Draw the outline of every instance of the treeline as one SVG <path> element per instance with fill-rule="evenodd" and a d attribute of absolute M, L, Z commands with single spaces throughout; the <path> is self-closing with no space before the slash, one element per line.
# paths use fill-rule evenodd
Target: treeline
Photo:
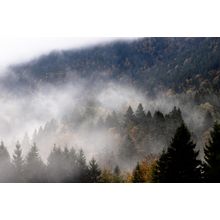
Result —
<path fill-rule="evenodd" d="M 185 182 L 220 182 L 220 124 L 215 123 L 210 133 L 210 137 L 208 142 L 204 148 L 204 160 L 198 160 L 199 151 L 196 150 L 196 144 L 192 141 L 190 132 L 183 122 L 182 125 L 178 128 L 167 149 L 163 151 L 159 157 L 153 155 L 149 155 L 143 160 L 137 163 L 135 169 L 131 172 L 121 172 L 119 167 L 116 164 L 114 169 L 101 168 L 93 157 L 88 163 L 83 150 L 76 151 L 73 149 L 54 147 L 49 156 L 46 164 L 42 161 L 36 144 L 33 145 L 24 159 L 21 147 L 18 142 L 11 158 L 3 142 L 1 142 L 0 149 L 0 182 L 61 182 L 72 183 L 76 182 L 83 183 L 113 183 L 132 182 L 136 183 L 153 182 L 165 183 L 168 182 L 172 183 Z"/>
<path fill-rule="evenodd" d="M 197 182 L 220 182 L 220 125 L 216 122 L 211 130 L 210 135 L 208 142 L 204 148 L 204 160 L 199 160 L 198 158 L 199 152 L 196 148 L 196 144 L 192 141 L 190 132 L 184 123 L 178 128 L 167 149 L 163 151 L 159 158 L 152 169 L 152 177 L 151 181 L 161 183 L 172 183 Z M 134 172 L 136 175 L 136 182 L 145 182 L 143 178 L 144 172 L 141 172 L 139 162 Z"/>
<path fill-rule="evenodd" d="M 135 111 L 130 105 L 126 112 L 113 112 L 105 117 L 100 117 L 96 114 L 96 110 L 94 106 L 90 106 L 83 112 L 75 111 L 71 114 L 66 115 L 61 123 L 57 122 L 56 120 L 52 120 L 38 130 L 35 131 L 32 138 L 32 142 L 37 142 L 41 147 L 46 140 L 53 140 L 55 137 L 65 135 L 66 130 L 75 133 L 84 125 L 83 130 L 90 131 L 90 130 L 112 132 L 116 134 L 120 137 L 121 143 L 118 149 L 121 153 L 120 158 L 125 157 L 130 157 L 131 154 L 136 157 L 142 156 L 144 154 L 155 154 L 160 152 L 165 144 L 168 144 L 170 139 L 179 125 L 183 122 L 182 114 L 180 108 L 174 107 L 167 115 L 158 110 L 154 112 L 149 111 L 145 111 L 141 103 L 140 103 Z M 24 141 L 29 143 L 30 141 Z M 53 143 L 57 143 L 55 140 Z"/>

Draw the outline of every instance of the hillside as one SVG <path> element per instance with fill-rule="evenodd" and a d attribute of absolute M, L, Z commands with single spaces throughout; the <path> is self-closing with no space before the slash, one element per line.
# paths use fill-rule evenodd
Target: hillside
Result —
<path fill-rule="evenodd" d="M 116 80 L 122 83 L 128 82 L 152 94 L 160 90 L 169 89 L 179 93 L 189 90 L 200 90 L 204 88 L 218 91 L 220 84 L 220 67 L 219 63 L 220 57 L 220 38 L 142 38 L 131 42 L 121 41 L 93 47 L 76 50 L 55 51 L 26 63 L 12 66 L 9 68 L 9 72 L 14 73 L 13 77 L 8 76 L 6 80 L 8 86 L 13 85 L 31 86 L 32 89 L 39 84 L 46 83 L 58 84 L 76 80 L 80 78 L 95 81 L 99 81 Z"/>

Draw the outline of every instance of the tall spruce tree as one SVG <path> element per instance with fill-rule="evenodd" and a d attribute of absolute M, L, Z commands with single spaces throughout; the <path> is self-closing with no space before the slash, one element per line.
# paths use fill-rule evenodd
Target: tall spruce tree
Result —
<path fill-rule="evenodd" d="M 78 182 L 84 183 L 88 182 L 88 167 L 86 163 L 86 158 L 83 150 L 81 149 L 78 154 L 77 157 L 77 175 L 74 177 L 77 183 Z"/>
<path fill-rule="evenodd" d="M 216 122 L 214 123 L 213 129 L 210 133 L 210 138 L 207 144 L 204 149 L 204 158 L 205 162 L 203 166 L 203 171 L 204 181 L 207 182 L 220 182 L 220 124 Z"/>
<path fill-rule="evenodd" d="M 36 143 L 34 143 L 26 157 L 26 161 L 24 170 L 25 178 L 27 182 L 43 182 L 47 181 L 46 174 L 46 169 L 45 165 L 40 157 L 38 149 L 36 145 Z"/>
<path fill-rule="evenodd" d="M 100 182 L 101 172 L 101 170 L 98 165 L 95 159 L 93 157 L 92 159 L 89 163 L 88 170 L 88 182 L 92 183 L 96 183 Z"/>
<path fill-rule="evenodd" d="M 183 123 L 177 130 L 167 150 L 168 151 L 163 151 L 162 155 L 157 163 L 154 174 L 154 181 L 157 182 L 198 182 L 201 180 L 200 167 L 200 162 L 197 158 L 199 152 L 195 150 L 196 144 L 193 143 L 190 132 Z"/>
<path fill-rule="evenodd" d="M 132 110 L 131 106 L 129 106 L 127 111 L 125 115 L 124 116 L 124 127 L 128 129 L 132 128 L 135 124 L 136 122 L 136 118 L 134 114 L 133 109 Z"/>
<path fill-rule="evenodd" d="M 138 124 L 142 124 L 143 125 L 146 121 L 146 115 L 143 108 L 142 104 L 140 103 L 138 106 L 138 107 L 135 113 L 135 116 Z"/>

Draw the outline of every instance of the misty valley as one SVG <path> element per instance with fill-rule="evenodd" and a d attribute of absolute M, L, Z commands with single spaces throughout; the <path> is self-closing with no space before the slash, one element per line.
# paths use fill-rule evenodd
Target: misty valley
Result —
<path fill-rule="evenodd" d="M 131 40 L 120 40 L 77 49 L 57 50 L 22 63 L 13 64 L 4 69 L 0 75 L 0 182 L 32 183 L 185 183 L 220 182 L 220 38 L 138 38 Z"/>

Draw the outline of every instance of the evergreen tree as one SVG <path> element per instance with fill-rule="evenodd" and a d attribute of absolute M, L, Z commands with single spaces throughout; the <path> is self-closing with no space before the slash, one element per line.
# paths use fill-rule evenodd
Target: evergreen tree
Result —
<path fill-rule="evenodd" d="M 121 171 L 119 167 L 120 166 L 116 166 L 114 169 L 113 176 L 113 182 L 116 183 L 121 183 L 123 181 L 121 175 Z"/>
<path fill-rule="evenodd" d="M 154 174 L 154 181 L 159 182 L 196 182 L 200 181 L 200 162 L 197 158 L 199 152 L 194 150 L 196 145 L 191 141 L 191 135 L 186 126 L 183 123 L 177 130 L 166 152 L 164 151 L 161 156 L 156 166 Z"/>
<path fill-rule="evenodd" d="M 144 124 L 146 120 L 146 115 L 143 108 L 142 104 L 140 103 L 138 106 L 138 107 L 135 113 L 135 116 L 138 124 Z"/>
<path fill-rule="evenodd" d="M 88 167 L 86 163 L 86 158 L 84 153 L 82 149 L 79 152 L 78 156 L 77 154 L 77 167 L 78 165 L 77 174 L 78 174 L 76 178 L 76 182 L 79 182 L 84 183 L 88 182 Z"/>
<path fill-rule="evenodd" d="M 112 127 L 118 128 L 119 124 L 116 112 L 114 110 L 112 114 L 107 116 L 105 122 L 106 127 L 110 128 L 114 128 Z"/>
<path fill-rule="evenodd" d="M 95 159 L 94 158 L 89 162 L 88 171 L 88 181 L 92 183 L 98 183 L 100 180 L 101 175 L 101 171 Z"/>
<path fill-rule="evenodd" d="M 205 146 L 204 153 L 205 154 L 204 158 L 205 162 L 203 166 L 204 172 L 204 181 L 207 182 L 220 182 L 220 124 L 216 122 L 213 127 L 213 129 L 210 133 L 210 138 L 207 145 Z"/>
<path fill-rule="evenodd" d="M 25 167 L 24 171 L 25 177 L 27 182 L 44 182 L 47 180 L 46 175 L 46 168 L 44 164 L 39 155 L 39 152 L 35 142 L 34 143 L 26 157 Z"/>
<path fill-rule="evenodd" d="M 14 166 L 15 170 L 15 175 L 14 173 L 15 179 L 15 181 L 18 182 L 23 182 L 24 180 L 24 161 L 22 155 L 22 151 L 21 146 L 18 141 L 17 144 L 16 144 L 13 156 L 13 158 L 12 162 Z"/>
<path fill-rule="evenodd" d="M 128 129 L 132 128 L 136 123 L 136 118 L 132 109 L 131 106 L 129 106 L 127 111 L 125 115 L 124 116 L 124 127 Z"/>
<path fill-rule="evenodd" d="M 13 169 L 12 165 L 10 161 L 10 156 L 7 149 L 4 145 L 3 141 L 1 141 L 0 148 L 0 182 L 10 182 L 12 181 Z"/>
<path fill-rule="evenodd" d="M 145 181 L 144 175 L 143 172 L 139 163 L 138 162 L 135 169 L 134 169 L 132 181 L 134 183 L 144 183 Z"/>
<path fill-rule="evenodd" d="M 150 122 L 152 119 L 152 115 L 150 111 L 148 111 L 146 116 L 147 122 Z"/>
<path fill-rule="evenodd" d="M 54 146 L 54 147 L 50 154 L 48 158 L 48 163 L 47 168 L 48 178 L 50 182 L 63 182 L 66 176 L 65 164 L 66 160 L 64 153 L 59 147 Z"/>

